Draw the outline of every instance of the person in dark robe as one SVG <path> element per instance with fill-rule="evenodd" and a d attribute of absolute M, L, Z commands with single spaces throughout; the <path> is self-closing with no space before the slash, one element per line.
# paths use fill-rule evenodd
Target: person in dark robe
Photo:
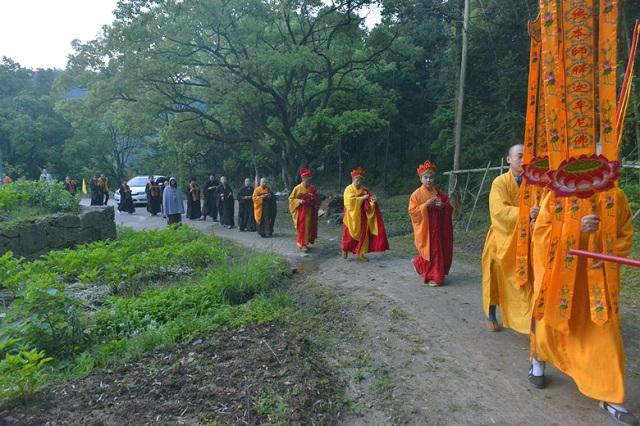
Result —
<path fill-rule="evenodd" d="M 160 212 L 161 208 L 161 189 L 155 181 L 153 176 L 149 176 L 149 180 L 145 188 L 145 192 L 147 196 L 147 210 L 151 216 L 156 216 Z"/>
<path fill-rule="evenodd" d="M 104 197 L 103 184 L 101 180 L 99 179 L 98 175 L 94 175 L 91 182 L 90 186 L 91 194 L 91 206 L 99 205 L 103 205 Z"/>
<path fill-rule="evenodd" d="M 109 181 L 108 177 L 104 174 L 101 174 L 100 180 L 102 183 L 103 190 L 104 196 L 103 205 L 108 205 L 110 188 L 109 187 Z"/>
<path fill-rule="evenodd" d="M 214 222 L 218 222 L 218 199 L 216 195 L 217 183 L 214 179 L 214 175 L 210 175 L 206 182 L 204 183 L 203 188 L 204 205 L 203 206 L 203 220 L 206 220 L 207 216 L 210 216 Z"/>
<path fill-rule="evenodd" d="M 201 209 L 200 190 L 194 178 L 189 181 L 187 191 L 188 189 L 188 202 L 187 211 L 188 209 L 187 217 L 192 220 L 200 219 L 202 214 Z"/>
<path fill-rule="evenodd" d="M 119 189 L 120 193 L 120 201 L 118 205 L 118 212 L 126 212 L 130 214 L 135 213 L 135 208 L 133 203 L 132 192 L 127 182 L 128 181 L 123 181 Z"/>
<path fill-rule="evenodd" d="M 237 196 L 239 208 L 238 213 L 238 225 L 240 231 L 256 231 L 256 225 L 254 217 L 253 204 L 253 198 L 254 188 L 251 184 L 251 180 L 247 177 L 244 182 L 244 186 L 238 192 Z"/>
<path fill-rule="evenodd" d="M 68 176 L 66 176 L 65 179 L 64 183 L 64 187 L 74 198 L 77 193 L 77 186 L 75 182 Z"/>
<path fill-rule="evenodd" d="M 257 224 L 257 232 L 263 238 L 273 236 L 273 231 L 277 209 L 276 204 L 276 197 L 267 184 L 267 180 L 263 177 L 260 181 L 260 185 L 255 189 L 253 194 L 254 216 L 255 221 Z"/>
<path fill-rule="evenodd" d="M 163 193 L 163 210 L 168 219 L 168 225 L 176 224 L 180 224 L 182 220 L 182 215 L 184 212 L 184 207 L 181 192 L 177 186 L 177 180 L 173 177 L 171 177 L 168 182 L 168 186 L 165 186 Z"/>
<path fill-rule="evenodd" d="M 220 223 L 227 228 L 230 229 L 234 227 L 234 198 L 233 193 L 229 185 L 227 184 L 226 177 L 222 176 L 220 179 L 220 183 L 217 188 L 216 193 L 216 197 L 218 200 L 218 209 L 220 216 Z"/>

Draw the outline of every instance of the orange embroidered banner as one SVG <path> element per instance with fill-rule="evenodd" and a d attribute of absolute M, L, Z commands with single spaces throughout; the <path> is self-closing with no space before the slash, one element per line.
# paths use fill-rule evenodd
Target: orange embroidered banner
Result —
<path fill-rule="evenodd" d="M 599 125 L 601 152 L 609 160 L 618 160 L 619 156 L 618 143 L 618 129 L 615 121 L 617 97 L 617 40 L 618 18 L 618 0 L 599 0 L 598 35 L 598 43 L 599 61 L 598 65 Z M 620 282 L 617 265 L 606 262 L 603 268 L 589 269 L 591 319 L 597 323 L 604 323 L 612 316 L 615 322 L 619 322 L 618 311 L 608 312 L 608 306 L 618 306 Z M 596 203 L 597 213 L 601 219 L 601 228 L 599 237 L 591 240 L 589 250 L 613 254 L 613 243 L 617 236 L 617 212 L 618 204 L 617 191 L 610 190 L 597 195 Z M 592 260 L 587 263 L 591 266 L 595 263 Z"/>
<path fill-rule="evenodd" d="M 549 155 L 550 169 L 557 169 L 561 162 L 567 158 L 566 122 L 566 112 L 564 106 L 564 74 L 562 44 L 562 25 L 561 4 L 556 0 L 540 0 L 541 24 L 542 58 L 545 112 L 547 139 L 549 146 Z"/>
<path fill-rule="evenodd" d="M 616 115 L 617 93 L 616 79 L 617 75 L 617 40 L 618 0 L 600 0 L 599 15 L 598 48 L 599 55 L 598 74 L 598 81 L 600 120 L 599 131 L 600 135 L 601 153 L 609 160 L 618 160 L 618 151 L 615 120 Z"/>
<path fill-rule="evenodd" d="M 541 47 L 540 42 L 540 22 L 539 18 L 534 21 L 529 22 L 529 34 L 531 38 L 528 90 L 525 127 L 523 163 L 528 164 L 535 159 L 536 136 L 538 109 L 543 107 L 539 100 L 539 85 L 541 69 L 540 62 Z M 518 235 L 516 245 L 517 270 L 516 281 L 520 287 L 529 283 L 530 274 L 530 252 L 531 232 L 530 209 L 535 202 L 535 190 L 537 186 L 530 183 L 525 176 L 520 189 L 518 228 Z"/>
<path fill-rule="evenodd" d="M 544 317 L 548 325 L 566 334 L 573 307 L 573 296 L 578 260 L 569 251 L 580 246 L 582 217 L 593 213 L 601 218 L 600 230 L 588 237 L 588 251 L 599 252 L 611 250 L 616 238 L 617 192 L 613 186 L 619 174 L 616 121 L 616 79 L 618 2 L 614 0 L 540 0 L 540 7 L 543 18 L 542 35 L 542 52 L 545 77 L 544 96 L 550 167 L 550 189 L 554 191 L 549 200 L 556 216 L 551 229 L 550 246 L 546 248 L 547 266 L 534 306 L 534 318 L 539 319 Z M 616 265 L 593 268 L 595 260 L 588 260 L 587 267 L 591 321 L 602 325 L 612 317 L 618 322 L 619 285 Z M 603 156 L 596 156 L 598 143 L 601 144 Z M 563 88 L 560 94 L 553 88 L 557 85 Z M 596 21 L 595 1 L 599 2 Z"/>
<path fill-rule="evenodd" d="M 564 54 L 562 32 L 562 4 L 556 0 L 540 0 L 540 4 L 542 51 L 543 87 L 545 125 L 548 148 L 548 156 L 549 170 L 556 170 L 567 157 L 566 113 L 564 101 L 565 92 L 564 69 Z M 560 263 L 560 238 L 562 234 L 564 217 L 563 213 L 566 209 L 568 203 L 566 199 L 550 194 L 549 202 L 553 203 L 556 219 L 553 223 L 551 233 L 551 243 L 547 249 L 545 273 L 534 304 L 533 317 L 538 320 L 545 316 L 548 310 L 553 310 L 553 306 L 558 306 L 557 296 L 561 290 L 555 286 L 551 278 L 554 274 L 554 268 Z"/>

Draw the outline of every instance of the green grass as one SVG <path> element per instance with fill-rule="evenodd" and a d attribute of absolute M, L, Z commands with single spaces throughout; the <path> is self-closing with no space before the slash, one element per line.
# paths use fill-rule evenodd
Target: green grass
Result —
<path fill-rule="evenodd" d="M 621 269 L 621 291 L 622 299 L 629 305 L 636 308 L 636 312 L 640 312 L 640 268 L 635 268 L 628 266 L 623 266 Z M 636 259 L 640 259 L 640 219 L 636 219 L 634 229 L 634 239 L 633 248 L 630 257 Z"/>
<path fill-rule="evenodd" d="M 0 187 L 0 231 L 5 231 L 25 223 L 50 214 L 66 212 L 77 213 L 81 210 L 79 199 L 71 196 L 63 187 L 61 183 L 48 184 L 42 181 L 18 181 L 13 183 Z"/>
<path fill-rule="evenodd" d="M 0 232 L 6 232 L 37 220 L 45 217 L 51 215 L 49 211 L 41 207 L 27 206 L 20 206 L 2 214 L 2 221 L 0 221 Z"/>
<path fill-rule="evenodd" d="M 0 371 L 7 376 L 25 376 L 8 360 L 16 360 L 15 355 L 32 349 L 54 358 L 46 367 L 27 362 L 33 377 L 38 377 L 40 385 L 63 381 L 88 374 L 96 368 L 139 357 L 152 350 L 174 346 L 221 327 L 234 328 L 250 323 L 260 324 L 288 320 L 294 316 L 294 308 L 289 297 L 273 292 L 282 280 L 286 280 L 290 272 L 285 262 L 277 256 L 261 254 L 230 260 L 226 250 L 215 237 L 207 236 L 185 226 L 157 231 L 124 231 L 117 241 L 88 244 L 72 250 L 53 252 L 38 261 L 29 262 L 6 255 L 0 258 L 0 279 L 8 279 L 16 298 L 0 323 L 0 341 L 9 340 L 21 343 L 10 348 L 0 349 Z M 97 309 L 88 309 L 81 301 L 66 292 L 66 284 L 83 281 L 89 289 L 94 284 L 111 284 L 132 281 L 142 282 L 153 287 L 125 294 L 116 291 Z M 150 285 L 172 268 L 186 265 L 192 268 L 188 275 L 174 277 L 160 287 Z M 19 397 L 10 386 L 0 386 L 0 403 Z M 127 261 L 130 267 L 120 274 Z"/>
<path fill-rule="evenodd" d="M 409 194 L 401 195 L 387 197 L 381 200 L 380 201 L 381 211 L 382 211 L 385 223 L 385 227 L 388 235 L 391 237 L 408 234 L 412 232 L 412 225 L 407 211 L 408 207 Z"/>

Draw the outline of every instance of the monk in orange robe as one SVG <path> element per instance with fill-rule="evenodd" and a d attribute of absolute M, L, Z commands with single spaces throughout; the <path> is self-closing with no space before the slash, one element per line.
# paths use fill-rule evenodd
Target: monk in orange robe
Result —
<path fill-rule="evenodd" d="M 549 319 L 547 312 L 540 320 L 536 320 L 532 334 L 535 350 L 528 379 L 538 388 L 544 387 L 544 361 L 550 362 L 574 380 L 580 392 L 586 396 L 600 401 L 599 405 L 622 424 L 637 425 L 637 419 L 624 408 L 624 349 L 620 330 L 619 303 L 618 297 L 609 297 L 605 304 L 610 318 L 602 324 L 597 324 L 592 320 L 591 311 L 589 270 L 603 267 L 602 261 L 593 261 L 577 256 L 576 274 L 568 322 L 568 330 L 560 331 L 553 324 L 553 314 Z M 550 192 L 543 200 L 533 234 L 534 272 L 535 279 L 534 288 L 536 300 L 541 288 L 547 259 L 552 241 L 552 226 L 556 216 L 556 195 Z M 618 189 L 614 189 L 610 202 L 617 205 L 615 240 L 610 242 L 610 254 L 625 257 L 630 253 L 633 242 L 633 231 L 632 216 L 626 196 Z M 594 214 L 583 216 L 580 225 L 579 249 L 589 250 L 589 237 L 601 242 L 600 217 Z M 613 276 L 605 275 L 605 291 L 609 294 L 619 294 L 619 265 L 614 264 L 606 266 L 615 268 Z M 598 311 L 600 300 L 594 300 L 594 309 Z M 564 309 L 561 303 L 556 309 Z M 593 292 L 594 299 L 597 294 Z"/>
<path fill-rule="evenodd" d="M 453 245 L 452 207 L 447 196 L 434 186 L 435 181 L 436 167 L 433 163 L 427 161 L 418 167 L 417 171 L 422 185 L 412 193 L 409 201 L 408 212 L 411 219 L 414 232 L 414 242 L 419 254 L 412 261 L 416 271 L 422 278 L 425 283 L 432 287 L 444 285 L 444 278 L 449 272 L 452 263 Z"/>
<path fill-rule="evenodd" d="M 260 183 L 255 189 L 253 193 L 254 218 L 257 225 L 257 231 L 260 236 L 264 238 L 271 237 L 273 234 L 277 208 L 276 201 L 276 197 L 267 184 L 267 180 L 263 177 L 260 181 Z"/>
<path fill-rule="evenodd" d="M 356 253 L 360 261 L 367 261 L 366 252 L 382 252 L 390 249 L 384 225 L 376 197 L 362 184 L 366 174 L 362 168 L 357 168 L 351 172 L 352 184 L 345 188 L 343 200 L 344 204 L 342 243 L 342 257 L 347 260 L 348 252 Z"/>
<path fill-rule="evenodd" d="M 293 189 L 289 197 L 289 208 L 296 231 L 296 242 L 301 251 L 306 253 L 309 249 L 309 245 L 314 243 L 317 237 L 318 219 L 318 211 L 320 202 L 316 187 L 311 182 L 312 174 L 310 170 L 303 168 L 300 172 L 300 176 L 302 182 Z"/>
<path fill-rule="evenodd" d="M 482 281 L 483 307 L 486 317 L 486 328 L 490 331 L 499 331 L 501 327 L 496 318 L 496 307 L 499 306 L 504 327 L 510 328 L 520 333 L 529 334 L 531 327 L 532 284 L 521 285 L 516 281 L 517 251 L 517 227 L 520 205 L 520 186 L 522 182 L 522 171 L 523 145 L 519 144 L 511 147 L 506 158 L 511 169 L 493 180 L 489 197 L 489 207 L 491 223 L 485 242 L 482 257 Z M 530 212 L 532 221 L 537 215 L 538 207 L 533 207 Z"/>

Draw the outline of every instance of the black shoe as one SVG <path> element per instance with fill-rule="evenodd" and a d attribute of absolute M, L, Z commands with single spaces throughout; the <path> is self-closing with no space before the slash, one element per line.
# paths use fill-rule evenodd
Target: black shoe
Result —
<path fill-rule="evenodd" d="M 535 388 L 540 389 L 544 389 L 546 386 L 546 379 L 544 375 L 540 376 L 537 376 L 533 375 L 533 366 L 531 366 L 528 373 L 528 377 L 529 381 Z"/>
<path fill-rule="evenodd" d="M 599 404 L 600 409 L 610 416 L 616 420 L 618 424 L 628 426 L 635 426 L 639 425 L 638 420 L 631 413 L 618 410 L 614 407 L 606 402 L 602 401 Z"/>

